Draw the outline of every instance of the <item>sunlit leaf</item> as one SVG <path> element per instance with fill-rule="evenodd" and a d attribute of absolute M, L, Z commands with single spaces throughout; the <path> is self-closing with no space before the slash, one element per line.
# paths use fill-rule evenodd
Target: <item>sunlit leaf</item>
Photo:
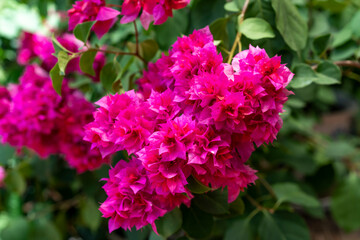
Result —
<path fill-rule="evenodd" d="M 354 171 L 337 187 L 334 193 L 331 198 L 331 212 L 335 220 L 340 227 L 347 231 L 352 231 L 360 228 L 360 187 L 360 179 Z"/>
<path fill-rule="evenodd" d="M 80 58 L 80 67 L 81 71 L 92 76 L 95 76 L 95 71 L 93 65 L 95 57 L 97 53 L 97 51 L 87 51 L 83 53 L 82 54 Z"/>
<path fill-rule="evenodd" d="M 52 81 L 52 85 L 53 85 L 55 91 L 61 96 L 61 92 L 62 84 L 64 76 L 62 75 L 60 75 L 60 69 L 58 64 L 57 64 L 51 69 L 50 74 L 50 76 Z"/>
<path fill-rule="evenodd" d="M 320 202 L 317 199 L 301 190 L 299 186 L 294 183 L 279 183 L 272 186 L 275 193 L 277 197 L 279 202 L 289 202 L 291 203 L 309 207 L 316 207 L 320 206 Z"/>
<path fill-rule="evenodd" d="M 239 31 L 241 32 L 247 37 L 254 40 L 265 38 L 272 38 L 276 37 L 269 23 L 264 20 L 260 18 L 246 18 L 239 27 Z"/>
<path fill-rule="evenodd" d="M 91 21 L 87 22 L 81 23 L 77 25 L 76 26 L 73 32 L 74 32 L 74 36 L 78 39 L 84 43 L 86 43 L 89 37 L 90 33 L 90 31 L 92 27 L 95 23 L 95 21 Z"/>
<path fill-rule="evenodd" d="M 182 214 L 179 208 L 175 208 L 175 209 L 170 212 L 169 212 L 162 217 L 155 221 L 158 233 L 164 237 L 167 238 L 169 237 L 180 229 L 182 224 Z"/>
<path fill-rule="evenodd" d="M 272 6 L 276 13 L 276 24 L 277 28 L 290 48 L 296 51 L 303 49 L 305 47 L 307 39 L 308 31 L 307 25 L 303 18 L 302 18 L 294 4 L 289 0 L 272 0 Z"/>

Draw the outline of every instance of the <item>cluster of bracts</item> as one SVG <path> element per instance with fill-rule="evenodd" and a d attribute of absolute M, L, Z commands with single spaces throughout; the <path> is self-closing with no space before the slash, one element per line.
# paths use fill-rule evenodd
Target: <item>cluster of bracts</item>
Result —
<path fill-rule="evenodd" d="M 19 83 L 0 89 L 0 133 L 3 141 L 19 148 L 25 146 L 33 150 L 43 157 L 56 153 L 63 154 L 69 165 L 81 172 L 97 168 L 103 163 L 108 163 L 113 153 L 126 150 L 130 157 L 129 161 L 120 160 L 110 171 L 104 187 L 108 198 L 99 206 L 104 218 L 109 218 L 109 232 L 121 227 L 125 229 L 140 228 L 150 223 L 156 231 L 155 220 L 182 204 L 189 205 L 193 196 L 187 185 L 190 176 L 200 183 L 215 189 L 228 187 L 228 202 L 234 201 L 241 191 L 256 180 L 255 171 L 245 164 L 256 147 L 274 140 L 282 125 L 280 114 L 290 92 L 285 88 L 294 75 L 282 64 L 278 55 L 270 59 L 263 49 L 252 47 L 237 54 L 231 64 L 223 63 L 223 57 L 217 50 L 211 32 L 206 28 L 194 31 L 191 35 L 178 38 L 169 51 L 154 63 L 150 63 L 137 83 L 138 91 L 131 90 L 122 94 L 107 95 L 95 103 L 100 106 L 97 110 L 79 92 L 68 87 L 68 79 L 63 84 L 62 97 L 58 96 L 52 87 L 48 72 L 56 63 L 56 58 L 51 55 L 54 51 L 49 38 L 27 33 L 23 35 L 18 59 L 18 63 L 28 65 Z M 77 24 L 87 21 L 97 21 L 93 26 L 93 30 L 100 39 L 113 25 L 121 14 L 121 24 L 133 21 L 139 16 L 144 27 L 148 29 L 149 23 L 162 24 L 172 13 L 172 9 L 184 8 L 189 0 L 124 1 L 120 12 L 112 8 L 102 0 L 83 0 L 76 3 L 69 13 L 69 30 L 73 29 Z M 74 52 L 79 51 L 77 41 L 66 35 L 57 40 Z M 97 75 L 93 77 L 96 82 L 105 60 L 103 54 L 98 53 L 93 66 Z M 81 72 L 76 57 L 68 65 L 67 72 Z M 27 64 L 34 57 L 41 59 L 41 66 Z"/>

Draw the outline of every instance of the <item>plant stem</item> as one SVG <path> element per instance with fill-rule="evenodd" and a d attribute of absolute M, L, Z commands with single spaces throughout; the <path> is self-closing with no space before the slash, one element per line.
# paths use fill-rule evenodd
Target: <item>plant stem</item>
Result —
<path fill-rule="evenodd" d="M 267 190 L 274 199 L 277 199 L 276 195 L 270 184 L 263 178 L 261 177 L 259 177 L 259 180 Z"/>
<path fill-rule="evenodd" d="M 264 209 L 256 200 L 249 195 L 248 194 L 246 195 L 245 196 L 252 205 L 256 207 L 256 208 L 260 210 Z"/>
<path fill-rule="evenodd" d="M 346 60 L 342 61 L 336 61 L 333 63 L 339 66 L 351 67 L 358 68 L 360 69 L 360 62 L 356 61 Z"/>
<path fill-rule="evenodd" d="M 136 54 L 139 54 L 139 35 L 136 23 L 136 21 L 132 22 L 134 23 L 135 34 L 136 44 Z"/>
<path fill-rule="evenodd" d="M 360 62 L 356 61 L 348 60 L 344 60 L 342 61 L 335 61 L 332 63 L 338 66 L 349 67 L 357 68 L 360 69 Z M 318 64 L 312 66 L 312 69 L 316 70 L 318 66 Z"/>
<path fill-rule="evenodd" d="M 119 55 L 127 55 L 134 56 L 138 58 L 146 65 L 147 63 L 145 59 L 141 57 L 138 53 L 127 52 L 121 51 L 116 51 L 104 49 L 96 48 L 89 48 L 88 50 L 81 52 L 76 53 L 76 54 L 80 54 L 79 55 L 87 51 L 96 51 L 112 54 L 114 54 L 118 56 Z"/>
<path fill-rule="evenodd" d="M 241 37 L 241 33 L 238 32 L 236 36 L 235 40 L 230 52 L 228 60 L 228 62 L 226 63 L 230 64 L 234 55 L 234 53 L 236 49 L 236 47 L 238 43 L 239 42 Z"/>
<path fill-rule="evenodd" d="M 234 55 L 237 46 L 239 43 L 239 50 L 241 50 L 241 41 L 240 43 L 241 37 L 241 32 L 237 32 L 237 33 L 233 46 L 232 46 L 228 60 L 228 64 L 230 64 Z M 245 13 L 248 7 L 250 0 L 246 0 L 242 9 L 242 11 L 239 17 L 239 21 L 238 24 L 241 25 L 244 19 Z"/>
<path fill-rule="evenodd" d="M 250 221 L 255 215 L 261 211 L 261 210 L 257 208 L 255 209 L 251 212 L 247 218 L 247 221 Z"/>

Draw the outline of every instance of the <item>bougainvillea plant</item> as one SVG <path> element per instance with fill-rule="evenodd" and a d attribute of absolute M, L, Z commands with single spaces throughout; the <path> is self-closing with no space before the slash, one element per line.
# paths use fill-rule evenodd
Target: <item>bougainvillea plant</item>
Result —
<path fill-rule="evenodd" d="M 319 203 L 310 187 L 295 183 L 295 179 L 306 179 L 310 166 L 303 167 L 299 159 L 286 163 L 301 172 L 288 177 L 287 173 L 271 175 L 273 161 L 280 161 L 279 170 L 284 162 L 283 155 L 292 156 L 286 150 L 277 154 L 277 149 L 290 146 L 311 134 L 296 137 L 289 143 L 277 138 L 285 120 L 289 122 L 287 133 L 298 127 L 291 117 L 291 106 L 299 107 L 302 101 L 288 101 L 289 95 L 307 95 L 296 90 L 311 84 L 326 85 L 337 83 L 342 74 L 338 66 L 355 66 L 351 61 L 304 60 L 308 49 L 326 59 L 326 49 L 320 46 L 331 38 L 324 35 L 308 46 L 308 27 L 297 7 L 289 0 L 258 1 L 242 0 L 226 1 L 214 0 L 211 4 L 204 0 L 128 0 L 121 1 L 90 0 L 78 0 L 60 14 L 66 17 L 67 28 L 51 29 L 47 34 L 24 31 L 19 37 L 16 61 L 24 69 L 17 81 L 0 88 L 0 134 L 2 142 L 17 150 L 7 168 L 0 166 L 0 190 L 5 191 L 23 174 L 28 174 L 25 167 L 15 167 L 19 158 L 54 158 L 60 166 L 64 159 L 66 166 L 76 172 L 68 185 L 49 181 L 50 187 L 43 195 L 53 205 L 47 213 L 46 206 L 32 207 L 33 202 L 26 200 L 23 209 L 32 223 L 26 230 L 27 237 L 37 236 L 40 226 L 55 227 L 32 218 L 43 212 L 50 219 L 63 209 L 80 215 L 81 220 L 94 234 L 101 225 L 98 216 L 102 216 L 107 232 L 98 230 L 97 236 L 126 237 L 130 239 L 238 239 L 296 239 L 311 239 L 302 217 L 294 212 L 292 204 L 313 215 L 322 214 Z M 25 195 L 25 200 L 32 197 L 34 190 L 25 190 L 26 182 L 21 182 L 14 191 Z M 71 233 L 62 237 L 80 236 L 85 240 L 87 232 L 70 224 Z M 350 185 L 359 179 L 354 173 L 347 179 Z M 357 229 L 339 220 L 339 224 L 350 230 Z M 2 235 L 0 225 L 0 238 L 9 239 L 7 231 Z M 308 151 L 307 147 L 296 152 L 301 154 Z M 102 187 L 90 181 L 101 181 Z M 13 197 L 12 201 L 18 203 L 20 198 Z M 342 215 L 333 210 L 334 217 Z M 324 141 L 314 137 L 313 142 Z M 78 214 L 78 205 L 83 206 Z"/>

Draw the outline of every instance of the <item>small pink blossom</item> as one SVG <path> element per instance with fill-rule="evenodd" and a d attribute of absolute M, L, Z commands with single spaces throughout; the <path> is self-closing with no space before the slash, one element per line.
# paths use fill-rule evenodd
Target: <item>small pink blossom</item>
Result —
<path fill-rule="evenodd" d="M 54 90 L 48 73 L 36 65 L 30 65 L 26 67 L 24 74 L 20 77 L 19 84 L 13 84 L 8 87 L 9 96 L 0 99 L 2 101 L 6 100 L 8 105 L 8 110 L 0 119 L 0 135 L 3 143 L 7 143 L 19 149 L 23 147 L 27 147 L 35 151 L 40 157 L 44 158 L 52 154 L 59 154 L 64 155 L 70 166 L 76 169 L 79 173 L 88 170 L 92 170 L 99 167 L 101 164 L 109 162 L 109 158 L 102 158 L 97 150 L 90 150 L 91 144 L 82 140 L 84 136 L 83 126 L 93 120 L 92 113 L 95 109 L 93 105 L 84 98 L 81 93 L 69 88 L 65 79 L 62 91 L 63 95 L 61 98 Z"/>
<path fill-rule="evenodd" d="M 156 231 L 155 220 L 174 208 L 178 206 L 183 202 L 188 203 L 189 200 L 183 195 L 173 195 L 168 193 L 161 195 L 155 193 L 146 171 L 142 165 L 141 162 L 136 159 L 131 159 L 130 162 L 121 161 L 113 168 L 109 172 L 109 178 L 105 179 L 106 183 L 103 187 L 108 197 L 101 205 L 99 210 L 100 210 L 105 218 L 109 218 L 109 230 L 110 232 L 121 227 L 129 230 L 133 227 L 139 229 L 149 224 L 151 224 L 154 230 Z"/>
<path fill-rule="evenodd" d="M 72 9 L 68 10 L 69 22 L 69 31 L 71 31 L 75 28 L 77 24 L 90 21 L 96 21 L 92 28 L 92 29 L 100 40 L 105 33 L 107 33 L 117 20 L 117 16 L 121 13 L 114 9 L 107 7 L 106 6 L 105 0 L 82 0 L 80 1 L 76 1 Z"/>
<path fill-rule="evenodd" d="M 124 23 L 128 23 L 134 21 L 139 15 L 142 9 L 141 17 L 140 15 L 140 20 L 144 28 L 147 29 L 152 21 L 155 25 L 159 25 L 164 23 L 168 18 L 173 16 L 171 11 L 174 9 L 180 9 L 185 7 L 189 4 L 190 0 L 125 0 L 122 5 L 122 9 L 121 14 L 123 16 L 120 22 L 124 24 Z"/>
<path fill-rule="evenodd" d="M 149 109 L 149 105 L 133 91 L 130 91 L 124 94 L 103 97 L 97 103 L 100 107 L 94 114 L 95 121 L 85 126 L 86 131 L 85 140 L 92 142 L 92 148 L 98 148 L 104 157 L 121 150 L 127 149 L 130 155 L 131 154 L 141 149 L 144 145 L 154 129 L 154 112 Z"/>
<path fill-rule="evenodd" d="M 17 62 L 21 65 L 28 65 L 37 58 L 40 60 L 41 67 L 47 71 L 51 70 L 57 62 L 57 58 L 52 54 L 56 53 L 51 40 L 49 37 L 38 34 L 33 33 L 23 32 L 20 38 L 20 46 L 18 52 Z M 80 47 L 83 46 L 83 43 L 70 34 L 64 34 L 56 38 L 62 46 L 72 52 L 78 52 Z M 100 78 L 100 72 L 105 64 L 105 54 L 101 52 L 97 52 L 93 65 L 95 72 L 95 76 L 90 76 L 94 81 L 98 82 Z M 66 74 L 77 72 L 82 73 L 80 69 L 79 62 L 80 58 L 76 57 L 69 62 L 66 69 Z"/>

